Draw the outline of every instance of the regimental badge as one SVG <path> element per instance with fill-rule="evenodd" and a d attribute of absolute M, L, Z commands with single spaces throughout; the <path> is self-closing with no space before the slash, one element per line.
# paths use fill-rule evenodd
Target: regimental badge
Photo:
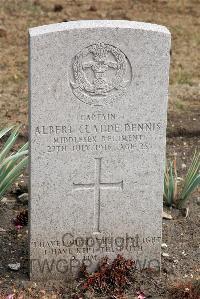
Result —
<path fill-rule="evenodd" d="M 115 47 L 104 43 L 96 43 L 85 48 L 74 57 L 72 64 L 72 79 L 70 83 L 72 88 L 73 93 L 78 99 L 87 104 L 97 106 L 105 106 L 106 104 L 110 104 L 119 99 L 127 89 L 130 84 L 132 77 L 131 65 L 128 59 L 122 51 Z"/>

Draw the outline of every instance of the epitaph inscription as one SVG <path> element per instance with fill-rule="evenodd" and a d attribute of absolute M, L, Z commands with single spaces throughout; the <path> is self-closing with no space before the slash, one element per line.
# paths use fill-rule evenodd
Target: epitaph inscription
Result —
<path fill-rule="evenodd" d="M 30 274 L 32 279 L 67 279 L 77 274 L 83 262 L 87 265 L 89 271 L 94 271 L 100 259 L 107 256 L 113 260 L 119 252 L 124 257 L 134 259 L 138 268 L 160 268 L 162 221 L 163 174 L 164 170 L 168 79 L 170 42 L 170 33 L 165 27 L 144 23 L 124 21 L 80 21 L 56 24 L 30 29 L 29 57 L 30 61 L 30 172 Z"/>
<path fill-rule="evenodd" d="M 102 172 L 101 162 L 102 158 L 95 158 L 95 174 L 94 179 L 95 177 L 95 183 L 89 183 L 85 184 L 83 183 L 81 184 L 73 183 L 73 189 L 75 190 L 79 190 L 90 189 L 94 190 L 94 233 L 99 233 L 100 231 L 100 215 L 101 193 L 101 189 L 108 189 L 117 188 L 123 190 L 123 180 L 119 182 L 117 182 L 105 183 L 101 182 L 101 170 Z"/>

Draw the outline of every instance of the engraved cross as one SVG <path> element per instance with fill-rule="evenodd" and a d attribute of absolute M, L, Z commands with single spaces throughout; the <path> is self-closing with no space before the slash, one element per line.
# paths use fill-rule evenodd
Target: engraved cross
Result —
<path fill-rule="evenodd" d="M 101 182 L 101 164 L 102 158 L 95 158 L 95 182 L 93 183 L 81 184 L 83 183 L 76 184 L 78 183 L 73 183 L 73 189 L 76 190 L 85 190 L 90 189 L 94 190 L 94 233 L 96 233 L 100 232 L 100 213 L 101 193 L 101 189 L 111 189 L 118 188 L 122 190 L 123 190 L 123 180 L 119 182 L 107 183 L 105 183 Z"/>

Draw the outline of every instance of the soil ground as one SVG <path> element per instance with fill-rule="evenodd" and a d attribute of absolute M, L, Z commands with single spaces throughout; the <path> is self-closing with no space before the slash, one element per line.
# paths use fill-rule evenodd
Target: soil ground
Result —
<path fill-rule="evenodd" d="M 170 90 L 168 116 L 167 141 L 167 153 L 168 159 L 176 153 L 179 176 L 184 176 L 187 170 L 195 149 L 200 149 L 200 73 L 198 67 L 200 59 L 200 38 L 198 33 L 200 26 L 200 1 L 194 0 L 85 0 L 0 0 L 1 19 L 0 26 L 0 44 L 1 50 L 0 65 L 1 69 L 0 86 L 0 127 L 10 124 L 22 123 L 22 130 L 18 143 L 23 143 L 28 137 L 27 111 L 28 107 L 28 39 L 27 28 L 36 26 L 65 21 L 85 19 L 125 19 L 156 23 L 166 25 L 172 33 L 171 68 L 170 73 Z M 167 298 L 168 289 L 176 282 L 200 279 L 200 253 L 199 249 L 200 233 L 200 209 L 198 197 L 200 193 L 196 192 L 191 198 L 189 204 L 190 211 L 187 219 L 179 212 L 172 209 L 173 220 L 163 220 L 163 241 L 168 247 L 162 251 L 169 253 L 169 257 L 162 257 L 162 270 L 160 276 L 154 274 L 136 274 L 133 280 L 132 291 L 140 288 L 144 289 L 145 294 Z M 19 193 L 27 192 L 27 173 L 19 182 L 20 187 L 14 186 L 12 191 L 6 195 L 7 200 L 0 202 L 0 298 L 21 289 L 28 299 L 37 298 L 59 298 L 58 289 L 53 283 L 49 286 L 28 281 L 27 226 L 17 232 L 11 221 L 21 209 L 27 208 L 16 198 Z M 21 262 L 21 268 L 14 272 L 8 269 L 8 263 Z M 69 290 L 67 285 L 62 285 L 65 295 Z"/>

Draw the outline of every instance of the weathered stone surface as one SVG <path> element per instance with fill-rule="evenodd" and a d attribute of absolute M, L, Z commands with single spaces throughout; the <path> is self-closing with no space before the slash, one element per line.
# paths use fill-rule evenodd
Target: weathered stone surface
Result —
<path fill-rule="evenodd" d="M 31 162 L 30 248 L 31 274 L 32 278 L 68 278 L 77 271 L 83 260 L 93 270 L 100 258 L 106 255 L 113 259 L 118 253 L 136 260 L 138 268 L 149 267 L 158 267 L 160 263 L 163 182 L 163 171 L 164 167 L 168 78 L 170 41 L 170 32 L 164 27 L 152 24 L 124 21 L 79 21 L 43 26 L 30 29 L 30 116 Z"/>

